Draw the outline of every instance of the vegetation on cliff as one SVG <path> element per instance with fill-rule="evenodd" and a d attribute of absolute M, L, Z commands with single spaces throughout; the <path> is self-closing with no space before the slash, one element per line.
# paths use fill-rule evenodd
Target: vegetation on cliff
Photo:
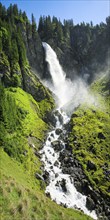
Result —
<path fill-rule="evenodd" d="M 50 44 L 57 54 L 61 64 L 67 74 L 67 76 L 73 79 L 76 71 L 77 75 L 81 76 L 86 73 L 89 74 L 89 82 L 91 82 L 95 73 L 99 71 L 104 68 L 108 59 L 109 55 L 110 44 L 109 39 L 110 31 L 110 17 L 107 17 L 105 23 L 101 22 L 101 23 L 94 26 L 92 22 L 88 23 L 83 22 L 79 24 L 75 25 L 73 19 L 68 20 L 64 20 L 63 24 L 62 22 L 55 17 L 51 18 L 50 16 L 45 17 L 45 16 L 39 18 L 38 32 L 43 42 L 44 41 L 45 41 Z"/>
<path fill-rule="evenodd" d="M 72 128 L 69 139 L 71 145 L 73 149 L 73 152 L 76 157 L 80 162 L 82 165 L 83 169 L 91 184 L 93 188 L 99 190 L 105 198 L 109 197 L 110 195 L 110 181 L 109 177 L 110 171 L 110 78 L 109 74 L 104 76 L 100 79 L 95 82 L 91 85 L 91 91 L 94 92 L 95 98 L 95 104 L 97 105 L 90 105 L 88 108 L 87 103 L 80 106 L 75 112 L 72 116 L 71 123 Z"/>
<path fill-rule="evenodd" d="M 21 219 L 25 219 L 29 220 L 38 218 L 42 220 L 45 219 L 53 219 L 57 220 L 61 219 L 64 220 L 68 219 L 77 220 L 75 219 L 82 220 L 92 219 L 85 215 L 80 212 L 60 207 L 54 202 L 50 201 L 50 199 L 44 194 L 45 184 L 41 179 L 35 177 L 42 174 L 41 167 L 38 150 L 40 149 L 43 143 L 47 130 L 49 127 L 41 118 L 42 108 L 46 101 L 46 109 L 47 107 L 48 101 L 43 99 L 43 104 L 34 100 L 32 96 L 24 91 L 20 88 L 11 87 L 4 89 L 1 85 L 0 90 L 0 108 L 1 112 L 0 116 L 0 142 L 1 150 L 0 148 L 1 171 L 0 191 L 1 209 L 0 214 L 2 220 L 11 219 L 16 220 Z"/>

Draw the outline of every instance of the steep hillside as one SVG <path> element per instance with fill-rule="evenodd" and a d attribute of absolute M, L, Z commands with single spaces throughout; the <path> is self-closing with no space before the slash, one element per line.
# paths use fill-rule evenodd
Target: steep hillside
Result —
<path fill-rule="evenodd" d="M 31 95 L 23 91 L 22 89 L 18 88 L 10 88 L 4 89 L 1 85 L 0 94 L 0 109 L 1 113 L 0 120 L 0 144 L 1 146 L 10 156 L 15 158 L 22 163 L 23 163 L 26 168 L 30 173 L 33 176 L 35 172 L 36 168 L 36 164 L 34 162 L 36 159 L 35 153 L 38 151 L 39 147 L 41 147 L 43 142 L 45 138 L 46 133 L 49 128 L 49 124 L 48 126 L 42 119 L 42 110 L 39 103 L 36 102 Z M 51 105 L 46 98 L 44 103 L 44 107 L 48 105 L 48 109 L 45 110 L 48 111 L 51 106 Z M 40 169 L 40 164 L 38 161 L 38 164 L 37 168 Z"/>
<path fill-rule="evenodd" d="M 64 220 L 68 219 L 73 220 L 86 220 L 92 219 L 85 215 L 80 212 L 69 209 L 64 208 L 51 201 L 44 193 L 45 185 L 42 175 L 41 164 L 39 156 L 39 150 L 42 146 L 46 135 L 47 130 L 49 129 L 49 125 L 44 122 L 41 117 L 45 112 L 45 106 L 47 112 L 47 107 L 50 108 L 50 106 L 47 99 L 40 102 L 36 102 L 31 95 L 27 93 L 20 88 L 14 88 L 12 87 L 5 89 L 1 86 L 0 89 L 0 144 L 1 147 L 0 152 L 0 170 L 1 174 L 0 187 L 0 199 L 1 211 L 0 209 L 1 220 L 14 220 L 25 219 L 29 220 L 40 219 L 42 220 L 47 219 L 60 220 L 60 219 Z"/>
<path fill-rule="evenodd" d="M 94 105 L 87 107 L 86 103 L 82 105 L 73 113 L 71 121 L 71 131 L 69 137 L 69 141 L 71 148 L 72 146 L 74 156 L 78 159 L 86 176 L 88 180 L 88 184 L 80 175 L 80 183 L 81 184 L 77 183 L 77 177 L 76 179 L 76 187 L 81 191 L 85 191 L 85 193 L 90 194 L 92 199 L 96 202 L 94 205 L 98 207 L 98 201 L 101 207 L 98 209 L 99 214 L 103 216 L 102 211 L 108 220 L 110 216 L 109 208 L 110 202 L 109 204 L 110 198 L 110 76 L 109 74 L 102 77 L 91 85 L 91 91 L 94 92 L 96 106 Z M 94 192 L 90 189 L 90 185 L 95 190 Z"/>
<path fill-rule="evenodd" d="M 23 167 L 22 165 L 15 160 L 10 158 L 3 150 L 0 150 L 1 165 L 2 167 L 1 173 L 0 192 L 0 201 L 2 208 L 1 206 L 0 212 L 1 220 L 21 220 L 19 219 L 26 220 L 33 220 L 37 219 L 42 220 L 48 220 L 46 219 L 53 220 L 66 220 L 67 218 L 70 220 L 92 220 L 91 218 L 77 211 L 72 210 L 70 209 L 66 209 L 60 206 L 59 206 L 54 202 L 50 201 L 50 199 L 44 195 L 43 191 L 40 188 L 44 187 L 42 182 L 40 180 L 39 182 L 41 186 L 39 188 L 39 185 L 32 176 L 30 177 L 28 173 Z"/>

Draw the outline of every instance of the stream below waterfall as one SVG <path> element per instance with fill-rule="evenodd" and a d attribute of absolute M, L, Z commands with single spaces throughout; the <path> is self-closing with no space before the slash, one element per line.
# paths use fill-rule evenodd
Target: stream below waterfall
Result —
<path fill-rule="evenodd" d="M 56 124 L 52 131 L 49 132 L 45 143 L 43 147 L 40 151 L 41 157 L 41 161 L 43 162 L 44 166 L 44 173 L 46 173 L 48 177 L 48 181 L 46 189 L 46 194 L 50 195 L 51 199 L 55 201 L 56 203 L 65 206 L 63 207 L 74 208 L 81 210 L 86 214 L 90 216 L 94 219 L 97 219 L 97 214 L 96 216 L 95 210 L 89 211 L 86 206 L 86 196 L 78 192 L 74 185 L 74 179 L 69 174 L 63 173 L 61 164 L 60 159 L 60 155 L 65 149 L 65 144 L 62 137 L 66 137 L 66 132 L 65 125 L 69 122 L 70 118 L 70 116 L 68 116 L 68 108 L 69 104 L 67 104 L 72 102 L 72 110 L 73 112 L 74 108 L 78 106 L 79 102 L 82 97 L 82 91 L 76 96 L 75 86 L 73 86 L 72 82 L 66 80 L 65 74 L 62 69 L 55 53 L 52 49 L 47 43 L 43 43 L 43 46 L 45 50 L 46 54 L 46 61 L 48 62 L 49 66 L 50 75 L 51 75 L 53 83 L 53 88 L 52 90 L 56 96 L 56 102 L 58 107 L 54 114 L 54 116 L 56 119 Z M 83 91 L 84 97 L 86 93 L 85 91 L 87 91 L 83 89 L 84 93 Z M 81 89 L 83 88 L 81 83 Z"/>
<path fill-rule="evenodd" d="M 74 185 L 74 179 L 68 174 L 64 174 L 62 171 L 61 163 L 59 161 L 59 157 L 60 153 L 64 151 L 65 147 L 65 146 L 64 142 L 60 139 L 60 136 L 63 132 L 63 135 L 65 135 L 65 131 L 63 127 L 66 123 L 68 123 L 70 119 L 65 113 L 60 111 L 61 110 L 57 110 L 62 117 L 62 122 L 60 121 L 58 116 L 55 116 L 57 121 L 56 123 L 56 127 L 50 132 L 49 133 L 47 139 L 43 148 L 40 152 L 41 156 L 42 154 L 42 158 L 41 160 L 44 164 L 44 170 L 49 176 L 49 183 L 47 187 L 45 192 L 50 195 L 51 199 L 53 200 L 58 204 L 64 205 L 65 207 L 78 209 L 83 211 L 86 214 L 90 216 L 94 219 L 98 219 L 97 218 L 95 211 L 90 212 L 86 207 L 86 196 L 79 193 L 76 189 Z"/>

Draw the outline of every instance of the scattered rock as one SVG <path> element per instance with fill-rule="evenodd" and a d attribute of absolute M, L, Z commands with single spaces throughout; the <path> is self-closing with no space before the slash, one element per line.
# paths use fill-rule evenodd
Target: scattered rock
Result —
<path fill-rule="evenodd" d="M 55 173 L 55 178 L 56 178 L 60 175 L 58 173 Z"/>
<path fill-rule="evenodd" d="M 50 124 L 53 125 L 55 128 L 56 122 L 57 121 L 53 113 L 50 112 L 46 114 L 46 120 L 45 120 L 48 124 L 48 122 L 52 123 Z"/>
<path fill-rule="evenodd" d="M 51 138 L 49 136 L 48 141 L 52 142 L 51 141 Z"/>
<path fill-rule="evenodd" d="M 46 196 L 50 198 L 51 198 L 50 193 L 48 192 L 46 192 Z"/>
<path fill-rule="evenodd" d="M 45 169 L 44 175 L 43 173 L 43 177 L 46 183 L 49 183 L 49 174 Z"/>
<path fill-rule="evenodd" d="M 97 170 L 96 166 L 92 161 L 88 160 L 87 165 L 87 170 L 92 170 L 96 171 Z"/>
<path fill-rule="evenodd" d="M 63 149 L 63 144 L 62 146 L 61 141 L 57 141 L 59 140 L 51 142 L 52 146 L 53 147 L 55 151 L 59 151 Z"/>
<path fill-rule="evenodd" d="M 75 113 L 72 114 L 73 119 L 74 117 L 78 117 L 79 116 Z"/>
<path fill-rule="evenodd" d="M 54 166 L 58 166 L 59 164 L 59 162 L 57 161 L 55 161 Z"/>
<path fill-rule="evenodd" d="M 96 209 L 95 208 L 95 204 L 93 200 L 92 200 L 90 196 L 88 196 L 86 202 L 86 207 L 90 210 Z"/>
<path fill-rule="evenodd" d="M 67 192 L 66 184 L 66 180 L 64 179 L 62 179 L 60 183 L 61 189 L 62 187 L 63 192 Z"/>
<path fill-rule="evenodd" d="M 58 135 L 62 133 L 62 129 L 58 128 L 55 130 L 56 135 L 57 134 Z"/>
<path fill-rule="evenodd" d="M 54 135 L 55 134 L 51 133 L 51 137 L 54 137 Z"/>
<path fill-rule="evenodd" d="M 63 117 L 58 110 L 56 112 L 55 110 L 55 114 L 54 112 L 55 116 L 57 116 L 61 124 L 63 123 Z"/>

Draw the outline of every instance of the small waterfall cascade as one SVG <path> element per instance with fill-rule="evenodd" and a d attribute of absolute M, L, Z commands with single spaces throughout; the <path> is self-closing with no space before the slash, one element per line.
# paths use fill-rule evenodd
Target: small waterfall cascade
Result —
<path fill-rule="evenodd" d="M 70 175 L 67 173 L 63 172 L 62 167 L 61 160 L 61 156 L 64 152 L 66 148 L 66 146 L 64 140 L 65 135 L 66 137 L 66 132 L 65 125 L 69 122 L 70 118 L 64 110 L 64 108 L 62 111 L 62 106 L 68 103 L 68 95 L 69 91 L 67 92 L 68 85 L 68 81 L 66 81 L 65 74 L 62 69 L 55 53 L 52 49 L 47 43 L 43 43 L 43 45 L 46 51 L 46 60 L 48 61 L 49 65 L 49 70 L 52 77 L 54 89 L 54 91 L 59 100 L 60 101 L 56 104 L 59 104 L 58 108 L 55 112 L 54 114 L 56 119 L 56 125 L 54 129 L 48 133 L 47 139 L 43 147 L 40 151 L 41 156 L 42 154 L 41 161 L 43 162 L 44 166 L 44 173 L 46 173 L 48 181 L 47 180 L 46 194 L 50 195 L 51 199 L 55 201 L 58 204 L 63 205 L 66 207 L 71 208 L 75 208 L 81 210 L 86 214 L 90 216 L 94 219 L 97 219 L 97 216 L 94 210 L 90 211 L 87 209 L 86 204 L 86 196 L 78 192 L 74 185 L 74 178 Z M 70 97 L 69 102 L 71 99 Z M 70 86 L 70 81 L 69 84 Z"/>

